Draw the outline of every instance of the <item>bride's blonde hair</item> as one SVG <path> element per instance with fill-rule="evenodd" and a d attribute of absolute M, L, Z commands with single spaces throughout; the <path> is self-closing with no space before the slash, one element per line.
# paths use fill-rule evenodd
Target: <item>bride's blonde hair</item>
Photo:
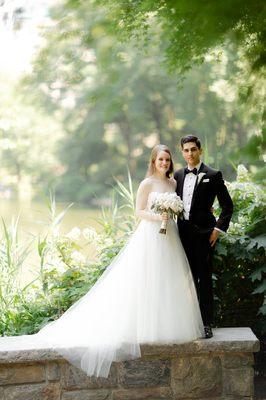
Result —
<path fill-rule="evenodd" d="M 158 144 L 152 149 L 150 159 L 146 176 L 147 177 L 152 176 L 155 171 L 155 161 L 159 152 L 162 151 L 163 151 L 169 154 L 170 158 L 170 165 L 168 171 L 167 170 L 166 175 L 169 179 L 170 176 L 173 172 L 174 168 L 173 164 L 172 157 L 170 150 L 167 146 L 162 144 Z"/>

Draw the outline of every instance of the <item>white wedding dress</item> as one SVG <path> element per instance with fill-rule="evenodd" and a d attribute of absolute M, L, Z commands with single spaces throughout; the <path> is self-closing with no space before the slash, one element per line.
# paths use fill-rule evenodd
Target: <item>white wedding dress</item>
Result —
<path fill-rule="evenodd" d="M 176 224 L 173 220 L 168 221 L 167 235 L 159 234 L 161 222 L 142 219 L 123 249 L 112 262 L 101 277 L 88 293 L 77 302 L 57 320 L 49 324 L 33 336 L 57 351 L 73 364 L 85 371 L 87 375 L 91 375 L 107 377 L 112 362 L 137 358 L 141 356 L 140 345 L 146 343 L 159 344 L 182 343 L 194 340 L 203 336 L 203 326 L 195 288 L 190 270 L 179 236 Z M 152 199 L 156 192 L 150 192 L 147 207 L 151 213 L 150 207 Z"/>

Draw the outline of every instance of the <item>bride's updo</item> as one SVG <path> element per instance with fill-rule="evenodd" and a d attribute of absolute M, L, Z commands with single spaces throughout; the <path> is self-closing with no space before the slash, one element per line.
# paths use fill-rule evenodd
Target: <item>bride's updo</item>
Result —
<path fill-rule="evenodd" d="M 154 174 L 155 170 L 155 161 L 159 152 L 162 151 L 163 151 L 169 154 L 170 158 L 170 166 L 167 172 L 166 171 L 166 175 L 169 179 L 170 176 L 173 172 L 174 168 L 173 164 L 172 157 L 170 150 L 167 146 L 162 144 L 158 144 L 152 149 L 149 163 L 148 168 L 146 175 L 146 177 L 148 177 Z"/>

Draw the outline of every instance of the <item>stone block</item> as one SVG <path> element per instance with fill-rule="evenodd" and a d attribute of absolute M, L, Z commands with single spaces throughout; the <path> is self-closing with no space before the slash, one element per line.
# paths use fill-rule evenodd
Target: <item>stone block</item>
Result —
<path fill-rule="evenodd" d="M 62 383 L 64 388 L 68 390 L 83 389 L 104 388 L 113 387 L 117 387 L 117 375 L 116 366 L 112 365 L 108 378 L 103 378 L 89 377 L 81 370 L 67 363 L 62 365 L 61 370 L 63 377 Z"/>
<path fill-rule="evenodd" d="M 26 364 L 17 364 L 13 365 L 0 365 L 0 385 L 14 384 L 25 383 L 30 383 L 41 382 L 45 381 L 45 369 L 43 364 L 28 365 Z"/>
<path fill-rule="evenodd" d="M 224 384 L 223 392 L 225 395 L 238 396 L 249 396 L 253 395 L 254 390 L 253 381 L 254 372 L 252 367 L 248 367 L 244 368 L 226 369 L 223 372 L 223 386 Z"/>
<path fill-rule="evenodd" d="M 253 400 L 253 398 L 249 397 L 236 396 L 224 395 L 220 395 L 217 397 L 211 397 L 197 398 L 197 400 Z M 177 400 L 189 400 L 192 398 L 185 397 L 181 398 L 179 396 Z"/>
<path fill-rule="evenodd" d="M 247 366 L 253 366 L 254 364 L 254 358 L 253 353 L 226 353 L 220 356 L 223 368 L 227 368 L 231 369 L 244 367 Z"/>
<path fill-rule="evenodd" d="M 60 382 L 52 383 L 47 385 L 45 384 L 37 385 L 39 384 L 33 385 L 17 385 L 6 387 L 3 392 L 3 396 L 0 399 L 9 400 L 60 400 L 61 391 Z M 1 395 L 1 390 L 0 393 Z"/>
<path fill-rule="evenodd" d="M 35 385 L 23 385 L 6 387 L 4 390 L 4 400 L 48 400 L 48 399 L 43 391 L 45 389 L 45 385 L 43 384 L 37 384 Z"/>
<path fill-rule="evenodd" d="M 78 390 L 80 391 L 76 391 L 66 392 L 62 394 L 61 400 L 111 400 L 111 396 L 110 391 L 106 390 Z"/>
<path fill-rule="evenodd" d="M 167 400 L 171 400 L 172 398 L 172 393 L 170 388 L 168 387 L 158 387 L 156 388 L 142 388 L 122 389 L 114 390 L 112 394 L 113 395 L 112 400 L 160 400 L 162 399 Z"/>
<path fill-rule="evenodd" d="M 58 363 L 54 362 L 49 362 L 46 366 L 46 375 L 48 380 L 51 381 L 56 381 L 60 380 L 61 375 L 60 370 L 60 366 Z"/>
<path fill-rule="evenodd" d="M 47 400 L 60 400 L 61 392 L 61 387 L 60 382 L 49 382 L 49 384 L 43 388 L 42 393 L 44 399 Z"/>
<path fill-rule="evenodd" d="M 198 398 L 207 398 L 216 397 L 222 393 L 222 372 L 221 363 L 219 357 L 209 355 L 209 357 L 205 356 L 201 357 L 181 357 L 175 360 L 172 360 L 171 381 L 171 387 L 173 390 L 175 399 L 181 399 L 186 397 L 190 399 Z"/>
<path fill-rule="evenodd" d="M 150 360 L 144 361 L 134 360 L 132 361 L 126 361 L 119 364 L 118 371 L 118 381 L 120 385 L 126 388 L 133 387 L 147 387 L 166 386 L 170 386 L 170 364 L 169 360 Z"/>

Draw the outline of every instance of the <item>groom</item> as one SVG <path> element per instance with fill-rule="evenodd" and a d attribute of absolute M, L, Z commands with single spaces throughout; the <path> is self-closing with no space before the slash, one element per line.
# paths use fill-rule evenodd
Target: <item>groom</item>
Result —
<path fill-rule="evenodd" d="M 183 216 L 178 219 L 178 226 L 181 240 L 183 245 L 191 268 L 198 294 L 201 312 L 205 330 L 205 337 L 210 338 L 213 336 L 211 326 L 213 322 L 213 299 L 212 276 L 212 259 L 214 247 L 218 236 L 227 231 L 233 210 L 233 205 L 232 200 L 224 183 L 221 172 L 213 169 L 205 165 L 200 159 L 202 152 L 200 140 L 195 136 L 190 135 L 182 138 L 181 143 L 182 154 L 188 166 L 175 172 L 174 177 L 177 182 L 176 193 L 182 198 L 184 205 L 184 209 Z M 217 221 L 212 212 L 212 207 L 216 196 L 221 208 L 221 212 Z"/>

